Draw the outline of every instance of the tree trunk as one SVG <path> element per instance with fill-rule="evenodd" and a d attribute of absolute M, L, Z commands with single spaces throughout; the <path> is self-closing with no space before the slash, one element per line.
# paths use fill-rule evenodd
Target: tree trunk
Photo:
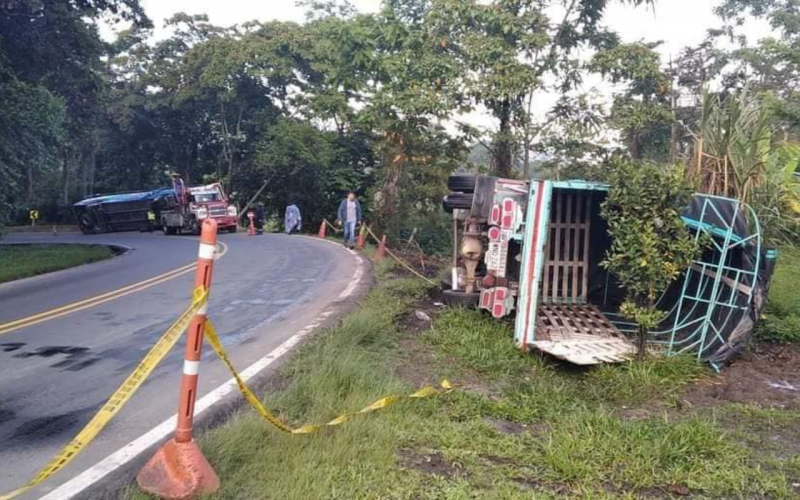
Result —
<path fill-rule="evenodd" d="M 646 327 L 640 325 L 638 329 L 638 333 L 637 352 L 636 357 L 639 361 L 645 359 L 646 355 L 646 351 L 648 331 Z"/>
<path fill-rule="evenodd" d="M 29 207 L 33 206 L 34 198 L 34 187 L 33 164 L 29 161 L 27 171 L 27 203 Z"/>
<path fill-rule="evenodd" d="M 505 98 L 500 102 L 499 113 L 500 126 L 498 134 L 496 134 L 492 151 L 493 155 L 494 171 L 497 176 L 506 178 L 511 177 L 512 171 L 512 145 L 511 122 L 511 103 L 509 98 Z"/>
<path fill-rule="evenodd" d="M 69 173 L 69 159 L 70 153 L 68 147 L 64 147 L 63 150 L 62 187 L 63 188 L 62 195 L 63 193 L 62 201 L 64 205 L 67 205 L 69 201 L 69 182 L 70 178 Z"/>

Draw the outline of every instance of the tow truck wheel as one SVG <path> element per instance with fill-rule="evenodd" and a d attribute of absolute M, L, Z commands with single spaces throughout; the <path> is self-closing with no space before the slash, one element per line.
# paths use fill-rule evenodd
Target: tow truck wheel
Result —
<path fill-rule="evenodd" d="M 442 290 L 443 298 L 443 302 L 449 306 L 453 306 L 471 308 L 475 308 L 479 305 L 480 294 L 479 292 L 467 293 L 462 291 L 450 290 Z"/>
<path fill-rule="evenodd" d="M 473 195 L 464 193 L 451 193 L 443 198 L 443 207 L 446 212 L 452 213 L 454 209 L 463 209 L 467 210 L 471 209 L 473 200 Z"/>
<path fill-rule="evenodd" d="M 465 193 L 473 193 L 475 189 L 477 177 L 470 175 L 453 175 L 448 178 L 448 187 L 451 191 Z"/>

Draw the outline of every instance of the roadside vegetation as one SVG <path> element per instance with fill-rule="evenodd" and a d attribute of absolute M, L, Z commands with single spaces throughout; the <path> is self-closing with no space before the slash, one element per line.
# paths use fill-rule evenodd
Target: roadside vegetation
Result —
<path fill-rule="evenodd" d="M 6 282 L 73 267 L 114 257 L 114 253 L 111 248 L 101 245 L 29 244 L 31 245 L 0 245 L 0 283 Z"/>
<path fill-rule="evenodd" d="M 765 340 L 781 342 L 800 342 L 800 292 L 797 285 L 797 278 L 800 274 L 800 249 L 793 247 L 781 247 L 769 293 L 769 299 L 758 329 L 758 335 Z"/>
<path fill-rule="evenodd" d="M 307 436 L 284 435 L 245 407 L 226 423 L 199 438 L 205 454 L 223 481 L 220 491 L 209 498 L 233 499 L 250 498 L 314 499 L 621 498 L 800 498 L 800 443 L 795 432 L 800 416 L 786 408 L 700 398 L 701 392 L 720 383 L 721 378 L 690 358 L 650 359 L 583 370 L 518 351 L 511 340 L 511 326 L 475 311 L 439 308 L 420 282 L 401 277 L 382 264 L 379 283 L 353 314 L 300 349 L 274 380 L 264 396 L 265 403 L 292 424 L 321 423 L 390 394 L 404 394 L 447 378 L 456 386 L 454 391 L 423 400 L 402 400 L 390 408 L 355 418 L 344 425 Z M 132 487 L 128 499 L 148 498 Z"/>

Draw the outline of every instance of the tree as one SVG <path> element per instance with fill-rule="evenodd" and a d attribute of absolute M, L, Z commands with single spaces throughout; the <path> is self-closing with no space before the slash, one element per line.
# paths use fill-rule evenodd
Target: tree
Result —
<path fill-rule="evenodd" d="M 665 161 L 671 156 L 672 126 L 674 119 L 672 108 L 671 82 L 661 69 L 659 56 L 654 50 L 658 44 L 637 43 L 621 44 L 599 52 L 593 58 L 591 68 L 610 79 L 611 83 L 623 83 L 626 87 L 624 92 L 615 96 L 609 119 L 609 123 L 622 132 L 630 156 L 635 159 L 649 159 L 655 161 Z"/>
<path fill-rule="evenodd" d="M 772 119 L 776 130 L 781 130 L 782 140 L 797 139 L 800 135 L 800 28 L 800 10 L 795 0 L 726 0 L 715 10 L 727 24 L 722 33 L 739 42 L 740 48 L 731 54 L 732 59 L 738 63 L 733 75 L 738 82 L 740 88 L 746 85 L 752 90 L 764 94 L 765 102 L 770 104 Z M 766 19 L 780 37 L 768 36 L 752 45 L 740 30 L 747 19 L 752 17 Z"/>
<path fill-rule="evenodd" d="M 553 92 L 567 96 L 582 80 L 585 66 L 577 55 L 580 50 L 608 48 L 618 42 L 616 35 L 601 26 L 606 0 L 570 0 L 562 6 L 561 2 L 534 0 L 497 0 L 490 2 L 451 0 L 434 0 L 428 16 L 436 37 L 443 46 L 451 46 L 462 66 L 458 86 L 467 99 L 465 105 L 486 107 L 498 123 L 492 134 L 491 147 L 495 174 L 507 177 L 512 175 L 513 159 L 518 127 L 525 130 L 526 146 L 532 142 L 532 131 L 545 130 L 548 121 L 533 127 L 535 112 L 532 103 L 535 92 Z M 648 2 L 641 0 L 629 2 L 637 5 Z"/>
<path fill-rule="evenodd" d="M 11 0 L 0 3 L 0 79 L 4 87 L 0 107 L 9 114 L 5 117 L 6 126 L 19 118 L 26 121 L 6 130 L 5 139 L 18 141 L 17 145 L 6 150 L 16 152 L 6 157 L 6 163 L 2 167 L 4 180 L 2 189 L 10 188 L 12 182 L 19 182 L 16 187 L 27 193 L 27 203 L 40 203 L 39 194 L 47 192 L 47 201 L 54 205 L 58 197 L 49 195 L 51 188 L 60 193 L 61 203 L 66 202 L 74 192 L 85 193 L 87 180 L 92 176 L 96 147 L 95 125 L 102 110 L 100 102 L 105 82 L 102 57 L 106 52 L 106 46 L 99 37 L 96 22 L 101 17 L 112 22 L 129 21 L 138 26 L 146 26 L 149 22 L 137 0 Z M 22 102 L 30 105 L 29 111 L 21 111 L 18 107 Z M 9 207 L 4 206 L 0 218 L 6 220 Z M 53 178 L 60 163 L 61 169 L 60 180 Z M 78 183 L 73 181 L 73 174 L 78 174 Z M 20 156 L 25 151 L 33 157 Z"/>
<path fill-rule="evenodd" d="M 618 279 L 625 293 L 625 300 L 621 306 L 620 313 L 638 324 L 638 357 L 643 358 L 646 353 L 647 333 L 664 317 L 664 312 L 655 308 L 656 299 L 691 263 L 698 255 L 699 247 L 680 217 L 683 210 L 689 203 L 693 188 L 684 176 L 683 169 L 677 166 L 664 167 L 651 163 L 635 163 L 617 157 L 608 167 L 609 192 L 601 207 L 601 214 L 607 221 L 611 246 L 601 264 Z"/>

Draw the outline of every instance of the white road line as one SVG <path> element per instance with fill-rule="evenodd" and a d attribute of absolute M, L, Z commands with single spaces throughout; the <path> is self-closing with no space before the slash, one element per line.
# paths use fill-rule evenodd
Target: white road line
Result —
<path fill-rule="evenodd" d="M 360 257 L 358 257 L 358 262 L 356 270 L 352 280 L 339 296 L 339 299 L 342 300 L 350 296 L 359 284 L 363 273 L 363 269 L 362 262 Z"/>
<path fill-rule="evenodd" d="M 174 415 L 152 429 L 46 495 L 42 496 L 39 500 L 69 500 L 106 476 L 129 462 L 148 449 L 174 432 L 178 415 Z M 240 372 L 242 380 L 247 381 L 265 369 L 296 346 L 306 336 L 319 326 L 325 319 L 335 313 L 331 310 L 326 310 L 318 315 L 312 322 L 297 332 L 268 354 Z M 199 415 L 238 389 L 235 379 L 231 378 L 195 403 L 195 416 Z M 339 296 L 339 300 L 346 298 L 354 292 L 363 275 L 363 260 L 357 256 L 357 269 L 352 281 Z"/>

